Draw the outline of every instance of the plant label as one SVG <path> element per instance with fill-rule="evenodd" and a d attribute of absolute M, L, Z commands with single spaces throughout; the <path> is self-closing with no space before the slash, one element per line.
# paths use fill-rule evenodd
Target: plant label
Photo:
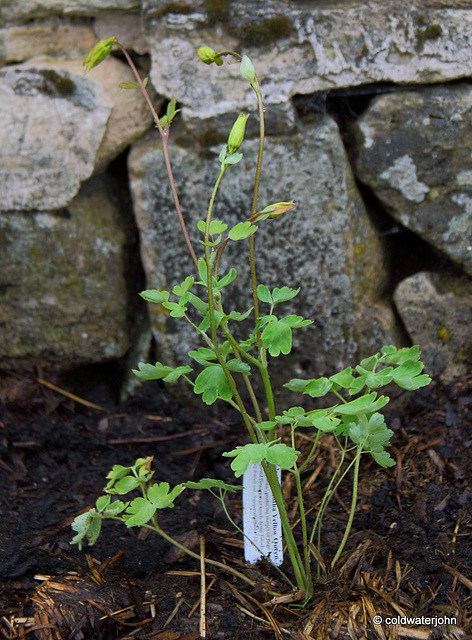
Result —
<path fill-rule="evenodd" d="M 243 527 L 245 535 L 244 546 L 245 560 L 250 563 L 255 563 L 265 557 L 276 566 L 280 566 L 283 561 L 283 554 L 282 531 L 280 516 L 268 482 L 261 464 L 250 464 L 243 476 Z M 281 479 L 281 469 L 277 467 L 279 483 Z"/>

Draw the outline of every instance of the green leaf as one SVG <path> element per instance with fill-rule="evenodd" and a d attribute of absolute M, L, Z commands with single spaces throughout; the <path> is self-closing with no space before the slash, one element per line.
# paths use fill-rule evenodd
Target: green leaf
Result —
<path fill-rule="evenodd" d="M 188 365 L 183 365 L 175 368 L 162 380 L 169 383 L 174 382 L 180 378 L 188 373 L 192 372 L 192 367 Z"/>
<path fill-rule="evenodd" d="M 382 362 L 389 364 L 398 364 L 400 365 L 410 360 L 419 360 L 420 356 L 419 348 L 416 344 L 415 346 L 398 349 L 392 346 L 386 346 L 381 349 L 382 357 Z"/>
<path fill-rule="evenodd" d="M 319 415 L 312 418 L 312 425 L 320 431 L 325 432 L 331 432 L 335 431 L 338 426 L 341 422 L 341 420 L 331 415 L 327 415 L 323 416 Z"/>
<path fill-rule="evenodd" d="M 232 311 L 228 314 L 224 317 L 229 320 L 242 321 L 249 317 L 253 310 L 252 306 L 249 310 L 243 313 L 236 311 Z"/>
<path fill-rule="evenodd" d="M 210 405 L 214 403 L 219 397 L 224 400 L 230 400 L 233 395 L 230 385 L 220 364 L 212 364 L 203 370 L 197 377 L 195 381 L 194 394 L 202 394 L 202 399 L 204 403 Z"/>
<path fill-rule="evenodd" d="M 137 488 L 140 484 L 139 480 L 135 476 L 127 475 L 119 480 L 111 487 L 106 491 L 111 494 L 124 495 L 132 491 Z"/>
<path fill-rule="evenodd" d="M 172 370 L 172 367 L 164 365 L 159 362 L 153 365 L 147 363 L 139 362 L 138 365 L 138 370 L 134 369 L 132 370 L 134 374 L 139 378 L 143 380 L 157 380 L 165 378 Z"/>
<path fill-rule="evenodd" d="M 166 114 L 169 124 L 172 122 L 175 117 L 175 115 L 181 111 L 180 109 L 176 109 L 176 100 L 173 96 L 167 105 L 166 112 Z"/>
<path fill-rule="evenodd" d="M 74 519 L 71 525 L 72 529 L 77 532 L 71 541 L 72 544 L 77 544 L 79 549 L 81 550 L 84 542 L 92 546 L 97 540 L 101 532 L 102 520 L 101 516 L 97 513 L 95 509 L 91 509 L 85 513 L 81 514 Z"/>
<path fill-rule="evenodd" d="M 221 480 L 208 478 L 202 478 L 199 482 L 190 481 L 186 482 L 185 486 L 191 489 L 203 489 L 210 490 L 214 488 L 218 488 L 224 491 L 236 492 L 236 491 L 244 489 L 242 485 L 233 485 L 226 483 Z"/>
<path fill-rule="evenodd" d="M 242 240 L 247 238 L 252 235 L 257 231 L 258 227 L 250 222 L 246 221 L 237 224 L 229 230 L 228 236 L 231 240 L 236 241 Z"/>
<path fill-rule="evenodd" d="M 352 374 L 352 367 L 347 367 L 340 372 L 339 372 L 329 377 L 329 380 L 341 388 L 349 388 L 354 380 L 354 376 Z"/>
<path fill-rule="evenodd" d="M 231 165 L 233 165 L 239 163 L 243 156 L 243 154 L 239 152 L 238 152 L 226 156 L 221 164 L 224 166 Z"/>
<path fill-rule="evenodd" d="M 381 467 L 386 468 L 391 467 L 396 465 L 395 460 L 391 458 L 389 452 L 383 449 L 379 451 L 371 451 L 370 453 L 373 458 Z"/>
<path fill-rule="evenodd" d="M 245 374 L 250 374 L 251 370 L 250 365 L 241 361 L 237 359 L 232 359 L 226 362 L 227 367 L 230 371 Z"/>
<path fill-rule="evenodd" d="M 392 378 L 393 367 L 388 367 L 375 372 L 371 372 L 365 375 L 365 386 L 371 389 L 375 389 L 386 385 L 390 383 Z"/>
<path fill-rule="evenodd" d="M 282 353 L 285 355 L 291 352 L 292 344 L 292 328 L 298 328 L 306 325 L 311 324 L 312 320 L 305 320 L 300 316 L 290 315 L 278 320 L 275 316 L 269 316 L 270 320 L 261 334 L 263 345 L 269 352 L 271 356 L 276 357 Z"/>
<path fill-rule="evenodd" d="M 129 504 L 125 514 L 123 515 L 123 519 L 127 527 L 141 526 L 151 520 L 157 509 L 151 502 L 142 497 L 136 498 Z"/>
<path fill-rule="evenodd" d="M 207 266 L 206 262 L 204 258 L 199 258 L 198 261 L 198 269 L 199 275 L 203 284 L 206 286 L 207 284 L 208 275 Z"/>
<path fill-rule="evenodd" d="M 151 520 L 157 509 L 172 508 L 175 498 L 184 490 L 184 484 L 177 485 L 169 492 L 169 484 L 166 482 L 152 484 L 147 493 L 147 498 L 141 497 L 135 499 L 129 504 L 123 517 L 123 519 L 128 527 L 141 526 Z"/>
<path fill-rule="evenodd" d="M 352 441 L 360 446 L 364 452 L 369 452 L 377 463 L 384 467 L 394 466 L 395 462 L 385 450 L 384 452 L 384 447 L 390 446 L 390 440 L 394 432 L 386 427 L 384 415 L 375 412 L 368 420 L 362 415 L 357 421 L 349 423 L 349 435 Z"/>
<path fill-rule="evenodd" d="M 329 379 L 325 377 L 320 377 L 322 378 L 303 380 L 305 379 L 293 379 L 284 385 L 291 390 L 309 395 L 312 397 L 323 397 L 329 392 L 333 385 L 333 382 Z"/>
<path fill-rule="evenodd" d="M 213 350 L 206 347 L 201 347 L 197 350 L 188 351 L 190 352 L 187 354 L 197 362 L 203 366 L 206 366 L 210 363 L 208 362 L 214 360 L 217 358 L 216 354 Z"/>
<path fill-rule="evenodd" d="M 280 353 L 286 355 L 290 353 L 292 346 L 292 334 L 291 327 L 286 323 L 273 316 L 272 321 L 268 323 L 261 334 L 263 346 L 268 350 L 271 356 L 276 357 L 280 355 Z"/>
<path fill-rule="evenodd" d="M 354 378 L 354 379 L 350 386 L 349 391 L 349 395 L 356 395 L 361 392 L 365 385 L 367 377 L 368 374 L 364 374 Z"/>
<path fill-rule="evenodd" d="M 139 89 L 138 85 L 136 83 L 130 82 L 122 82 L 120 83 L 119 84 L 119 88 L 127 90 L 132 89 Z"/>
<path fill-rule="evenodd" d="M 275 287 L 272 292 L 272 300 L 274 304 L 287 301 L 292 299 L 298 295 L 300 288 L 294 289 L 285 286 L 280 288 Z"/>
<path fill-rule="evenodd" d="M 262 302 L 270 304 L 272 304 L 272 296 L 269 290 L 265 285 L 259 284 L 257 287 L 257 293 L 258 299 Z"/>
<path fill-rule="evenodd" d="M 266 458 L 266 445 L 261 443 L 259 444 L 250 443 L 243 446 L 237 446 L 234 450 L 221 454 L 225 457 L 235 457 L 230 466 L 234 470 L 236 478 L 242 476 L 248 468 L 250 464 L 257 464 Z"/>
<path fill-rule="evenodd" d="M 275 421 L 264 421 L 257 423 L 255 426 L 256 429 L 266 430 L 270 430 L 274 428 L 277 424 L 279 422 Z"/>
<path fill-rule="evenodd" d="M 172 302 L 163 302 L 163 307 L 170 311 L 171 316 L 176 318 L 183 317 L 187 311 L 187 307 L 180 303 Z"/>
<path fill-rule="evenodd" d="M 191 367 L 187 365 L 174 368 L 162 364 L 158 362 L 154 365 L 143 363 L 142 362 L 138 364 L 138 370 L 133 369 L 132 372 L 139 378 L 145 380 L 157 380 L 161 379 L 165 382 L 174 382 L 183 375 L 192 371 Z"/>
<path fill-rule="evenodd" d="M 149 501 L 158 509 L 172 508 L 174 505 L 174 501 L 183 490 L 184 485 L 180 484 L 177 485 L 169 492 L 170 486 L 168 482 L 161 482 L 159 483 L 154 483 L 148 490 L 147 496 Z"/>
<path fill-rule="evenodd" d="M 231 268 L 227 274 L 225 276 L 218 280 L 217 285 L 217 289 L 221 289 L 227 286 L 233 282 L 236 279 L 237 275 L 237 271 L 235 268 Z"/>
<path fill-rule="evenodd" d="M 209 235 L 215 235 L 223 233 L 228 227 L 228 225 L 217 219 L 211 219 L 209 227 Z M 206 228 L 206 220 L 200 220 L 197 225 L 200 232 L 205 232 Z"/>
<path fill-rule="evenodd" d="M 377 393 L 373 392 L 372 393 L 364 395 L 354 400 L 338 406 L 336 408 L 336 413 L 343 415 L 357 415 L 374 412 L 386 405 L 389 401 L 388 396 L 380 396 L 377 398 Z"/>
<path fill-rule="evenodd" d="M 183 296 L 190 290 L 194 283 L 194 278 L 191 276 L 187 276 L 185 280 L 179 285 L 174 286 L 172 291 L 175 295 L 179 296 Z"/>
<path fill-rule="evenodd" d="M 392 372 L 392 378 L 399 387 L 409 390 L 413 390 L 429 384 L 431 379 L 427 374 L 419 375 L 424 367 L 423 363 L 421 361 L 407 360 Z"/>
<path fill-rule="evenodd" d="M 266 450 L 266 458 L 269 463 L 277 465 L 284 469 L 292 468 L 296 461 L 300 452 L 282 443 L 279 443 L 268 446 Z"/>
<path fill-rule="evenodd" d="M 139 294 L 143 299 L 149 302 L 158 304 L 164 302 L 165 302 L 169 299 L 170 293 L 165 290 L 158 290 L 155 289 L 151 290 L 145 290 Z"/>
<path fill-rule="evenodd" d="M 96 502 L 96 510 L 99 512 L 104 511 L 109 505 L 111 501 L 111 497 L 108 495 L 103 495 L 98 498 Z"/>
<path fill-rule="evenodd" d="M 189 293 L 188 303 L 192 305 L 199 313 L 203 314 L 207 313 L 208 309 L 208 303 L 202 300 L 202 299 L 190 292 Z"/>

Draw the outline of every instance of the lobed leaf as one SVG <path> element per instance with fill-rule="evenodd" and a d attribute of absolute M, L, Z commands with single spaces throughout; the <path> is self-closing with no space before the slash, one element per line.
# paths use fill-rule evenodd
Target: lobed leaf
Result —
<path fill-rule="evenodd" d="M 223 369 L 220 364 L 211 364 L 202 371 L 197 377 L 195 381 L 194 394 L 202 394 L 202 399 L 205 404 L 211 405 L 219 398 L 226 400 L 230 400 L 234 396 Z"/>
<path fill-rule="evenodd" d="M 252 235 L 257 231 L 258 227 L 250 222 L 246 221 L 237 224 L 233 227 L 232 227 L 228 233 L 229 238 L 234 241 L 239 241 L 247 238 Z"/>
<path fill-rule="evenodd" d="M 208 478 L 202 478 L 199 482 L 189 481 L 184 483 L 187 488 L 194 489 L 203 489 L 210 490 L 214 488 L 218 488 L 226 491 L 235 492 L 243 489 L 242 485 L 233 485 L 226 483 L 221 480 Z"/>

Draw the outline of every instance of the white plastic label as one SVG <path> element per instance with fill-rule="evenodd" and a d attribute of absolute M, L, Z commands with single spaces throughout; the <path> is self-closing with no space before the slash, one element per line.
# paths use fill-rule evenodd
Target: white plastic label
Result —
<path fill-rule="evenodd" d="M 282 530 L 280 516 L 268 482 L 261 464 L 251 464 L 243 476 L 243 520 L 245 560 L 250 563 L 255 563 L 265 557 L 276 566 L 280 566 L 283 561 L 283 551 Z M 277 474 L 280 483 L 281 477 L 281 469 L 277 467 Z"/>

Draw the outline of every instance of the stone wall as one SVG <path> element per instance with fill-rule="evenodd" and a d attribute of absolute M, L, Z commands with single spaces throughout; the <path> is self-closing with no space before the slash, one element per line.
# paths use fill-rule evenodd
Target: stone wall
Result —
<path fill-rule="evenodd" d="M 172 287 L 193 268 L 180 238 L 164 168 L 161 146 L 141 95 L 117 87 L 133 78 L 119 54 L 84 76 L 81 60 L 97 39 L 115 35 L 128 48 L 152 84 L 157 110 L 174 95 L 181 110 L 172 134 L 172 156 L 184 211 L 191 229 L 202 216 L 217 171 L 219 150 L 238 112 L 250 112 L 243 162 L 226 175 L 216 212 L 230 223 L 245 217 L 250 206 L 251 173 L 255 164 L 257 123 L 253 93 L 239 74 L 238 65 L 205 66 L 195 56 L 200 45 L 246 53 L 255 63 L 264 96 L 268 131 L 260 204 L 295 199 L 295 211 L 257 233 L 258 270 L 265 285 L 301 286 L 303 290 L 290 309 L 314 319 L 313 326 L 297 332 L 294 354 L 284 362 L 283 378 L 334 372 L 387 343 L 419 343 L 430 373 L 448 382 L 470 373 L 472 362 L 472 83 L 472 11 L 468 0 L 431 0 L 408 4 L 391 0 L 178 0 L 65 0 L 6 0 L 0 16 L 0 365 L 5 370 L 39 365 L 59 371 L 125 357 L 146 359 L 151 332 L 160 358 L 170 363 L 182 363 L 195 337 L 156 307 L 148 310 L 151 322 L 139 333 L 136 318 L 142 315 L 136 288 Z M 251 305 L 244 297 L 248 257 L 235 246 L 227 253 L 237 264 L 242 277 L 230 298 L 241 311 Z M 139 234 L 140 253 L 131 239 Z"/>

